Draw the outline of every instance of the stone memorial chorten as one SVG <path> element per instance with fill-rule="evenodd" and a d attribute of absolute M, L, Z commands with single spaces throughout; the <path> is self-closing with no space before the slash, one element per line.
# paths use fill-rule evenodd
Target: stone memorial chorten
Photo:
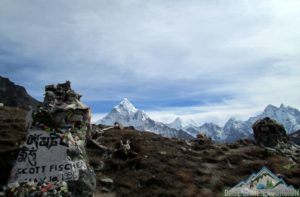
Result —
<path fill-rule="evenodd" d="M 64 83 L 55 85 L 49 85 L 45 87 L 45 97 L 42 106 L 37 110 L 32 113 L 32 124 L 28 130 L 28 134 L 25 142 L 21 148 L 16 163 L 11 171 L 11 175 L 7 189 L 7 195 L 16 196 L 93 196 L 95 189 L 95 175 L 88 163 L 85 146 L 90 130 L 90 109 L 80 101 L 81 96 L 71 89 L 71 85 L 68 80 Z"/>

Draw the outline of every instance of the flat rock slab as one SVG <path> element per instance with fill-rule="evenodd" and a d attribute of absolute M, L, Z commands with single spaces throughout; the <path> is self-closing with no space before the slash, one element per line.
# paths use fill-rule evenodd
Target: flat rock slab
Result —
<path fill-rule="evenodd" d="M 60 134 L 54 133 L 50 133 L 46 131 L 40 130 L 29 130 L 27 136 L 26 141 L 22 147 L 19 154 L 15 165 L 12 170 L 10 182 L 14 182 L 16 181 L 20 182 L 29 181 L 40 181 L 45 179 L 51 181 L 61 181 L 78 180 L 79 174 L 79 170 L 86 170 L 87 168 L 86 164 L 83 160 L 73 161 L 68 160 L 67 153 L 68 148 L 70 148 L 69 145 L 64 143 Z"/>

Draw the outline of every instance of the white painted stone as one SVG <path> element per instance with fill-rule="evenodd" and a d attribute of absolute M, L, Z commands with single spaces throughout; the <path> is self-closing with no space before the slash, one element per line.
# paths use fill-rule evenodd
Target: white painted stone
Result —
<path fill-rule="evenodd" d="M 11 175 L 10 182 L 18 181 L 18 182 L 39 180 L 44 179 L 51 181 L 59 181 L 78 180 L 79 176 L 79 169 L 86 170 L 87 168 L 86 164 L 83 160 L 73 161 L 68 160 L 67 152 L 68 146 L 63 141 L 60 135 L 61 134 L 51 133 L 41 130 L 29 130 L 27 136 L 26 141 L 20 151 L 15 165 L 11 171 Z"/>

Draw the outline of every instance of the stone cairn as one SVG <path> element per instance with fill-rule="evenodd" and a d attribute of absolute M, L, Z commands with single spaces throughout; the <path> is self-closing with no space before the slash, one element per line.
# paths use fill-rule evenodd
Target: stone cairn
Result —
<path fill-rule="evenodd" d="M 90 109 L 80 101 L 81 96 L 71 89 L 71 85 L 68 80 L 64 83 L 55 85 L 49 85 L 45 87 L 45 97 L 42 106 L 37 110 L 32 113 L 31 125 L 28 130 L 26 141 L 22 146 L 15 164 L 11 172 L 11 176 L 8 184 L 3 191 L 4 196 L 72 196 L 93 196 L 96 185 L 96 178 L 93 170 L 88 164 L 87 154 L 85 148 L 86 141 L 90 136 Z"/>
<path fill-rule="evenodd" d="M 291 142 L 285 131 L 284 127 L 280 124 L 268 117 L 266 117 L 262 119 L 255 122 L 252 127 L 253 128 L 255 141 L 257 144 L 272 152 L 274 152 L 288 158 L 291 162 L 293 166 L 294 165 L 300 162 L 300 146 Z"/>
<path fill-rule="evenodd" d="M 289 139 L 283 126 L 275 121 L 268 117 L 262 119 L 255 122 L 252 127 L 254 132 L 254 137 L 257 144 L 260 144 L 267 147 L 275 147 L 277 144 L 282 143 L 288 143 Z"/>

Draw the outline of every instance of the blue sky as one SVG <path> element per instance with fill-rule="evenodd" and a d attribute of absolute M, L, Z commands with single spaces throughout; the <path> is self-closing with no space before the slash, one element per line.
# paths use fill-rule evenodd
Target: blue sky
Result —
<path fill-rule="evenodd" d="M 26 1 L 2 0 L 0 4 L 0 74 L 25 87 L 31 95 L 38 99 L 42 99 L 44 85 L 71 80 L 74 89 L 83 94 L 83 100 L 92 108 L 95 120 L 100 117 L 125 97 L 132 101 L 137 107 L 143 109 L 155 120 L 170 121 L 179 115 L 184 119 L 193 119 L 199 122 L 211 121 L 222 124 L 230 117 L 244 119 L 259 112 L 268 104 L 278 105 L 283 103 L 300 109 L 300 64 L 300 1 L 294 0 L 283 1 L 271 0 L 237 0 L 189 0 L 185 1 L 163 0 L 144 1 L 138 0 L 88 0 L 84 1 L 70 0 L 54 0 L 50 1 L 30 0 Z"/>

